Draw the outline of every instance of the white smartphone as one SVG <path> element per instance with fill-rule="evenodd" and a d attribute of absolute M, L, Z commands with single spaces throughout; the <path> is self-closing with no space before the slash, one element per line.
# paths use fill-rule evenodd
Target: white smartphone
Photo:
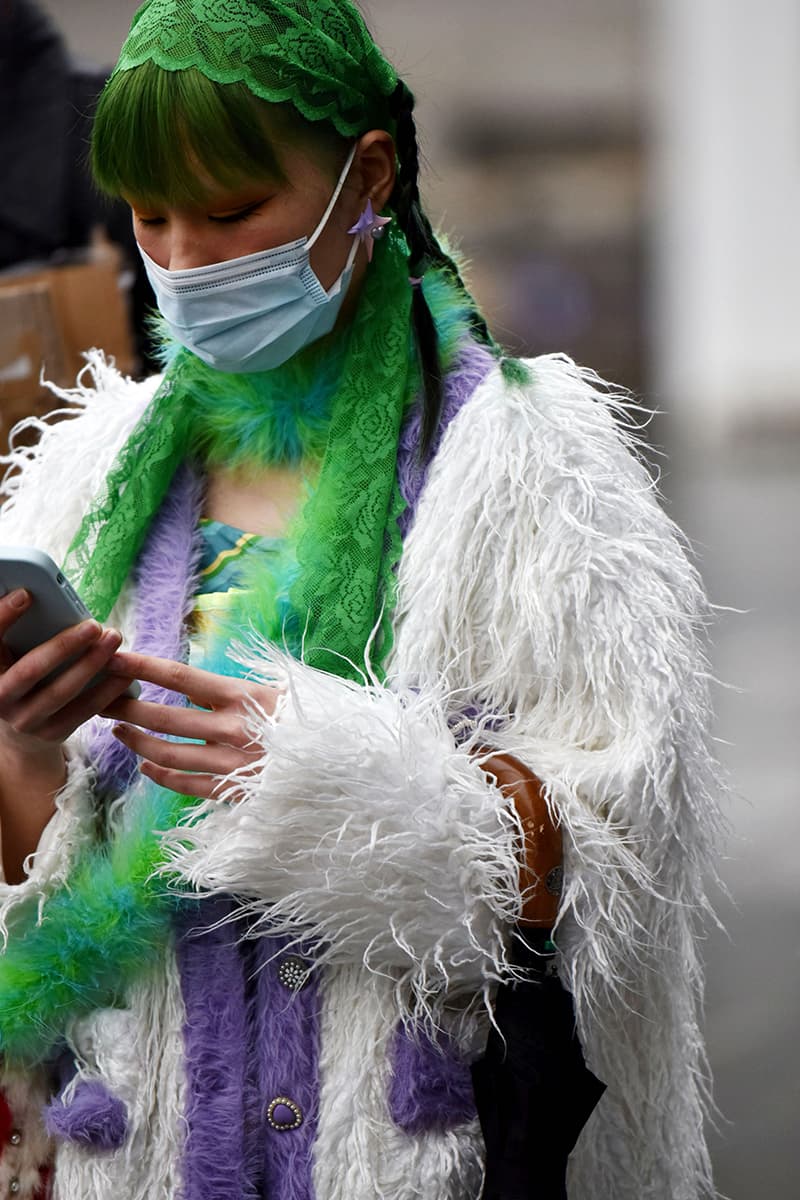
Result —
<path fill-rule="evenodd" d="M 55 562 L 45 553 L 33 547 L 0 546 L 0 597 L 19 588 L 27 590 L 33 599 L 31 605 L 10 627 L 3 640 L 14 655 L 18 658 L 66 629 L 93 616 Z M 133 681 L 125 694 L 136 699 L 140 692 L 139 682 Z"/>

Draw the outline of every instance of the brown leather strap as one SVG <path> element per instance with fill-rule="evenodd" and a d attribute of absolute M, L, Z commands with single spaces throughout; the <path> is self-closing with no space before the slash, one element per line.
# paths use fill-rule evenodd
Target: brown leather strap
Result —
<path fill-rule="evenodd" d="M 524 830 L 524 859 L 520 871 L 520 885 L 524 900 L 520 925 L 550 928 L 555 924 L 561 890 L 563 854 L 561 833 L 552 820 L 543 792 L 543 785 L 532 772 L 513 756 L 494 753 L 487 749 L 479 752 L 490 756 L 482 759 L 481 766 L 488 776 L 493 779 L 504 795 L 513 802 Z"/>

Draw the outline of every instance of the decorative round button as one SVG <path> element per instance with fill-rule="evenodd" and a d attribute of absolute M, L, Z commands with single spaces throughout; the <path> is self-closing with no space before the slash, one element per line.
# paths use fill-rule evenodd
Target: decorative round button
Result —
<path fill-rule="evenodd" d="M 560 895 L 563 889 L 563 866 L 556 866 L 547 875 L 545 881 L 545 887 L 547 892 L 552 895 L 556 896 Z"/>
<path fill-rule="evenodd" d="M 278 968 L 278 977 L 281 984 L 289 990 L 296 992 L 302 990 L 308 981 L 310 972 L 310 965 L 306 960 L 298 956 L 288 955 L 282 959 Z"/>
<path fill-rule="evenodd" d="M 275 1098 L 269 1105 L 267 1113 L 267 1120 L 270 1126 L 277 1131 L 282 1132 L 293 1130 L 299 1128 L 303 1120 L 302 1112 L 298 1105 L 289 1098 L 281 1096 Z"/>
<path fill-rule="evenodd" d="M 22 1140 L 22 1136 L 21 1132 L 17 1129 L 13 1129 L 9 1136 L 9 1141 L 12 1146 L 18 1146 Z"/>

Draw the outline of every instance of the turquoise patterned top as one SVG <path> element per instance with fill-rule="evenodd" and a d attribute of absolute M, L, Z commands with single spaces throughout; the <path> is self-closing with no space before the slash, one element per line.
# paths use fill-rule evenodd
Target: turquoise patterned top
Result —
<path fill-rule="evenodd" d="M 240 587 L 243 562 L 255 554 L 263 557 L 265 566 L 274 565 L 282 544 L 281 539 L 266 537 L 246 532 L 218 521 L 203 519 L 200 523 L 203 545 L 199 574 L 199 584 L 196 595 L 218 595 Z"/>
<path fill-rule="evenodd" d="M 282 559 L 283 539 L 261 536 L 209 519 L 204 519 L 199 523 L 203 546 L 199 569 L 198 585 L 195 593 L 189 661 L 191 665 L 224 674 L 231 673 L 224 642 L 220 641 L 220 631 L 248 586 L 243 580 L 256 557 L 260 560 L 259 569 L 273 574 L 284 570 Z"/>

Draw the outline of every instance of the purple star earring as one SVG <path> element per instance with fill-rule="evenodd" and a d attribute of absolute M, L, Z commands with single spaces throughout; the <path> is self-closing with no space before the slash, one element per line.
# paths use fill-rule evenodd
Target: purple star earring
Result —
<path fill-rule="evenodd" d="M 352 235 L 357 235 L 366 248 L 368 261 L 372 261 L 375 241 L 383 237 L 385 226 L 391 223 L 392 218 L 377 216 L 373 208 L 372 199 L 368 198 L 365 209 L 358 221 L 348 232 Z"/>

